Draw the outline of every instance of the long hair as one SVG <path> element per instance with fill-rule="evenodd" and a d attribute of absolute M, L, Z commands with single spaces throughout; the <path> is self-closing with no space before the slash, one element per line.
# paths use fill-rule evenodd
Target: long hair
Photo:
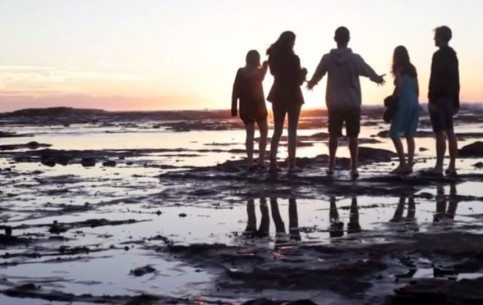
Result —
<path fill-rule="evenodd" d="M 392 71 L 391 71 L 394 76 L 397 70 L 398 71 L 402 74 L 407 74 L 412 77 L 417 77 L 417 73 L 416 69 L 412 63 L 410 62 L 410 58 L 407 49 L 403 46 L 397 46 L 394 51 L 393 56 Z"/>
<path fill-rule="evenodd" d="M 296 36 L 293 32 L 289 31 L 284 31 L 279 37 L 276 42 L 273 43 L 267 50 L 267 55 L 272 55 L 273 53 L 280 52 L 293 52 L 293 47 L 295 40 Z"/>

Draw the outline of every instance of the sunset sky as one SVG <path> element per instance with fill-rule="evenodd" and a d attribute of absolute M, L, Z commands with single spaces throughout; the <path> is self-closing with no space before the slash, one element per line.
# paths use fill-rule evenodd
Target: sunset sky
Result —
<path fill-rule="evenodd" d="M 481 19 L 483 0 L 406 0 L 402 1 L 372 0 L 325 1 L 321 0 L 105 0 L 0 0 L 0 112 L 29 107 L 66 106 L 118 110 L 199 109 L 221 109 L 229 107 L 232 84 L 237 68 L 243 66 L 246 52 L 255 48 L 264 56 L 266 48 L 285 30 L 293 30 L 297 36 L 295 50 L 311 76 L 322 55 L 334 47 L 333 32 L 340 25 L 347 26 L 351 32 L 351 49 L 362 56 L 379 73 L 386 73 L 387 86 L 380 87 L 363 80 L 363 104 L 382 104 L 382 98 L 393 91 L 390 69 L 393 49 L 401 44 L 408 48 L 411 58 L 418 70 L 421 89 L 421 101 L 426 101 L 431 56 L 434 51 L 433 29 L 441 24 L 452 27 L 454 37 L 451 43 L 459 55 L 462 91 L 461 96 L 462 101 L 474 102 L 483 101 L 483 23 Z M 325 107 L 325 79 L 311 92 L 304 90 L 307 108 Z M 267 76 L 264 84 L 267 94 L 273 79 Z"/>

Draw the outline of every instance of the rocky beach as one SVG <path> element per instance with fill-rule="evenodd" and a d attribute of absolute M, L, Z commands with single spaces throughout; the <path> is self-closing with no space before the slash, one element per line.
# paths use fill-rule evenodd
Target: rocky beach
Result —
<path fill-rule="evenodd" d="M 415 173 L 404 177 L 387 174 L 396 164 L 396 155 L 387 134 L 388 125 L 382 121 L 382 107 L 370 107 L 363 110 L 360 158 L 362 175 L 356 180 L 350 178 L 348 153 L 344 140 L 339 150 L 338 169 L 334 177 L 327 177 L 327 116 L 321 109 L 302 113 L 299 128 L 297 164 L 303 171 L 292 175 L 283 170 L 274 177 L 264 170 L 250 171 L 244 165 L 244 130 L 239 120 L 230 118 L 227 111 L 116 112 L 66 108 L 28 109 L 0 115 L 0 304 L 130 304 L 286 304 L 483 304 L 483 173 L 483 108 L 465 105 L 455 119 L 460 146 L 457 177 L 429 177 L 419 172 L 434 163 L 434 143 L 427 114 L 422 110 L 417 146 Z M 283 137 L 279 164 L 284 170 L 287 139 Z"/>

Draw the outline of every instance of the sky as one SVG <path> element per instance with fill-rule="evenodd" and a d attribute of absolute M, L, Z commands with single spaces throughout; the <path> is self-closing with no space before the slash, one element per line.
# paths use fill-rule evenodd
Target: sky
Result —
<path fill-rule="evenodd" d="M 65 106 L 116 110 L 229 109 L 233 81 L 238 68 L 244 66 L 247 50 L 256 49 L 265 57 L 265 50 L 283 31 L 290 30 L 297 34 L 295 50 L 311 76 L 323 54 L 335 47 L 334 30 L 341 25 L 348 27 L 351 32 L 350 47 L 380 74 L 386 74 L 386 86 L 380 87 L 366 80 L 362 80 L 363 104 L 369 105 L 382 104 L 383 98 L 393 91 L 393 81 L 390 71 L 393 49 L 400 44 L 407 47 L 413 63 L 418 70 L 421 90 L 420 102 L 425 102 L 432 54 L 435 50 L 433 28 L 447 24 L 453 31 L 452 47 L 457 51 L 460 63 L 461 97 L 462 102 L 483 102 L 483 22 L 481 16 L 483 0 L 404 0 L 399 1 L 377 0 L 347 0 L 343 1 L 307 0 L 41 0 L 0 0 L 0 112 L 33 107 Z M 303 90 L 307 108 L 325 108 L 325 79 L 311 92 Z M 274 79 L 270 75 L 263 81 L 266 95 Z"/>

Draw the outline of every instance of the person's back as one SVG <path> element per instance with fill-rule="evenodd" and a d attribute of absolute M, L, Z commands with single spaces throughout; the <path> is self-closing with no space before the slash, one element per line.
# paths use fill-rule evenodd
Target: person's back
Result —
<path fill-rule="evenodd" d="M 376 73 L 363 61 L 362 57 L 357 54 L 353 53 L 351 49 L 347 48 L 338 48 L 332 50 L 323 57 L 319 66 L 322 74 L 326 70 L 328 75 L 326 97 L 327 107 L 331 109 L 360 109 L 361 105 L 361 90 L 359 77 L 364 76 L 376 78 Z"/>
<path fill-rule="evenodd" d="M 333 49 L 330 53 L 324 55 L 315 72 L 308 84 L 308 89 L 312 89 L 322 78 L 326 74 L 328 74 L 326 97 L 326 103 L 328 111 L 329 147 L 329 166 L 327 174 L 331 176 L 334 172 L 338 142 L 338 137 L 342 137 L 342 129 L 345 123 L 346 131 L 346 135 L 349 139 L 349 147 L 351 158 L 351 176 L 356 178 L 359 174 L 357 169 L 358 149 L 358 137 L 360 129 L 361 92 L 359 76 L 365 76 L 370 78 L 370 80 L 379 84 L 384 84 L 383 76 L 377 75 L 371 67 L 365 63 L 361 56 L 355 54 L 347 47 L 350 39 L 350 34 L 348 29 L 344 27 L 339 27 L 335 32 L 334 40 L 337 42 L 337 49 Z"/>
<path fill-rule="evenodd" d="M 454 99 L 454 107 L 459 109 L 459 92 L 460 88 L 459 81 L 458 59 L 455 51 L 451 47 L 446 45 L 437 50 L 433 55 L 430 80 L 428 98 L 433 102 L 439 98 L 449 97 Z"/>
<path fill-rule="evenodd" d="M 418 79 L 407 74 L 402 74 L 402 79 L 401 86 L 398 93 L 399 98 L 403 99 L 412 105 L 419 105 L 418 94 L 419 91 L 418 86 Z"/>

